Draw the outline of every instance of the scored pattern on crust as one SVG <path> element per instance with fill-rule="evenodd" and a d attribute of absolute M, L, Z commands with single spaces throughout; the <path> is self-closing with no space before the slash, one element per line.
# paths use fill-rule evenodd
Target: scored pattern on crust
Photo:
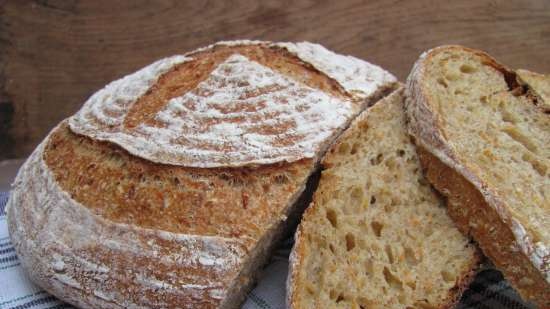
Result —
<path fill-rule="evenodd" d="M 194 90 L 171 100 L 155 117 L 156 125 L 152 126 L 144 124 L 137 128 L 135 134 L 157 144 L 157 151 L 162 153 L 164 163 L 180 164 L 199 167 L 228 166 L 236 166 L 256 163 L 263 164 L 284 161 L 292 162 L 305 157 L 314 157 L 321 143 L 326 139 L 352 115 L 351 103 L 298 83 L 238 54 L 234 54 L 216 68 L 205 81 L 201 82 Z"/>
<path fill-rule="evenodd" d="M 77 114 L 70 118 L 69 124 L 72 131 L 98 140 L 109 141 L 117 144 L 136 156 L 158 163 L 206 168 L 217 167 L 232 167 L 295 161 L 316 156 L 326 140 L 335 134 L 356 112 L 357 106 L 350 100 L 333 96 L 320 90 L 312 88 L 238 54 L 234 54 L 216 67 L 207 78 L 190 91 L 178 97 L 170 99 L 160 111 L 153 115 L 153 120 L 143 121 L 136 126 L 125 126 L 125 120 L 133 106 L 162 75 L 178 64 L 193 60 L 193 52 L 184 56 L 176 56 L 159 61 L 137 72 L 112 83 L 91 97 Z M 284 48 L 339 83 L 352 97 L 364 99 L 373 95 L 382 88 L 395 82 L 395 78 L 380 68 L 355 58 L 337 55 L 316 44 L 302 43 L 269 44 L 264 42 L 266 46 Z M 218 44 L 257 45 L 263 42 L 218 42 Z"/>
<path fill-rule="evenodd" d="M 367 98 L 377 91 L 381 87 L 389 83 L 394 83 L 398 80 L 392 75 L 378 66 L 372 64 L 352 56 L 336 54 L 327 49 L 321 45 L 307 42 L 301 42 L 299 43 L 276 43 L 277 46 L 283 47 L 304 61 L 311 64 L 317 69 L 338 82 L 346 91 L 355 95 L 360 98 Z"/>
<path fill-rule="evenodd" d="M 212 71 L 207 79 L 198 84 L 196 88 L 182 96 L 171 99 L 162 110 L 155 115 L 153 122 L 142 123 L 134 129 L 123 127 L 121 120 L 126 114 L 112 117 L 107 112 L 108 106 L 95 106 L 97 101 L 87 103 L 88 107 L 71 119 L 71 129 L 98 139 L 111 141 L 119 144 L 131 153 L 155 162 L 196 167 L 239 166 L 250 164 L 263 164 L 284 161 L 291 162 L 315 156 L 322 143 L 350 118 L 353 113 L 352 103 L 298 83 L 239 54 L 234 54 Z M 99 122 L 109 126 L 108 130 L 100 131 L 95 128 L 86 128 L 79 125 L 85 122 L 86 110 L 95 111 L 99 108 L 104 108 L 104 118 L 98 111 L 94 114 Z"/>
<path fill-rule="evenodd" d="M 180 55 L 174 56 L 162 59 L 147 66 L 134 73 L 112 82 L 91 96 L 85 103 L 76 115 L 70 118 L 71 129 L 77 133 L 94 137 L 108 136 L 111 135 L 113 139 L 130 109 L 137 99 L 146 93 L 149 88 L 153 85 L 162 74 L 168 71 L 173 67 L 178 64 L 191 60 L 190 58 Z"/>
<path fill-rule="evenodd" d="M 290 43 L 286 42 L 274 43 L 264 41 L 252 40 L 236 40 L 232 41 L 221 41 L 206 47 L 198 49 L 186 55 L 191 55 L 200 51 L 208 50 L 220 45 L 227 46 L 256 45 L 266 44 L 266 45 L 285 49 L 327 76 L 334 80 L 347 92 L 359 98 L 365 99 L 370 97 L 382 88 L 390 84 L 397 83 L 397 78 L 377 65 L 372 64 L 368 62 L 352 56 L 337 54 L 327 49 L 323 46 L 319 44 L 308 42 Z"/>
<path fill-rule="evenodd" d="M 246 246 L 242 239 L 181 234 L 142 228 L 130 225 L 114 223 L 95 215 L 88 209 L 71 198 L 68 193 L 62 190 L 42 158 L 45 142 L 43 142 L 25 163 L 20 171 L 8 204 L 8 216 L 10 223 L 10 234 L 23 266 L 30 271 L 33 280 L 53 294 L 81 307 L 122 308 L 139 308 L 143 305 L 166 307 L 184 299 L 192 303 L 213 306 L 226 297 L 228 284 L 234 279 L 247 252 Z"/>

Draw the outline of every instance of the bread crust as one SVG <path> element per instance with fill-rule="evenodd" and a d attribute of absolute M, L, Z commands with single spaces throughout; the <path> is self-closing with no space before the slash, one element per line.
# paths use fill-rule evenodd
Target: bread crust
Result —
<path fill-rule="evenodd" d="M 330 143 L 360 110 L 395 86 L 395 78 L 378 67 L 381 79 L 359 83 L 359 89 L 366 89 L 363 96 L 354 94 L 339 81 L 323 72 L 325 63 L 315 66 L 285 50 L 286 46 L 268 42 L 237 41 L 219 43 L 182 56 L 161 61 L 132 77 L 105 88 L 100 97 L 102 104 L 89 106 L 94 117 L 105 116 L 105 127 L 92 126 L 92 131 L 79 131 L 69 125 L 68 119 L 56 127 L 35 150 L 18 174 L 8 204 L 8 224 L 12 240 L 22 264 L 33 280 L 46 290 L 63 300 L 82 308 L 236 308 L 246 298 L 246 293 L 254 283 L 260 267 L 266 262 L 273 247 L 288 228 L 288 218 L 297 217 L 301 202 L 308 203 L 306 186 L 310 176 L 318 170 L 318 161 Z M 245 51 L 251 45 L 275 51 L 306 72 L 305 77 L 289 76 L 310 87 L 350 102 L 352 106 L 349 119 L 335 127 L 323 142 L 313 148 L 313 155 L 299 158 L 292 162 L 256 162 L 250 165 L 230 164 L 206 168 L 158 162 L 146 156 L 136 148 L 126 149 L 124 143 L 131 143 L 131 139 L 111 140 L 95 137 L 95 133 L 112 133 L 111 129 L 118 125 L 125 130 L 124 117 L 141 96 L 154 92 L 149 87 L 169 74 L 174 67 L 188 63 L 188 59 L 201 52 L 207 62 L 213 48 L 231 52 L 232 47 Z M 166 102 L 161 101 L 137 108 L 128 127 L 135 128 Z M 86 126 L 99 119 L 82 117 L 75 124 Z M 162 218 L 177 214 L 180 221 Z M 158 186 L 159 182 L 170 182 L 171 186 Z M 302 80 L 313 76 L 311 84 Z M 280 175 L 282 184 L 274 185 Z M 190 83 L 185 91 L 195 87 Z M 319 45 L 314 50 L 324 50 Z"/>
<path fill-rule="evenodd" d="M 550 303 L 550 297 L 548 293 L 548 286 L 543 276 L 532 264 L 528 257 L 508 249 L 517 247 L 515 237 L 510 228 L 494 208 L 489 205 L 483 196 L 474 185 L 456 171 L 445 164 L 430 152 L 422 147 L 418 147 L 417 151 L 426 176 L 438 191 L 443 192 L 448 200 L 447 205 L 448 213 L 457 224 L 462 233 L 475 239 L 486 256 L 494 262 L 498 269 L 502 270 L 508 280 L 512 282 L 520 282 L 526 278 L 533 278 L 535 282 L 528 290 L 518 290 L 525 299 L 538 299 L 539 308 L 547 308 Z"/>
<path fill-rule="evenodd" d="M 486 53 L 460 46 L 442 46 L 424 53 L 415 64 L 407 81 L 407 110 L 410 134 L 415 138 L 423 167 L 427 170 L 427 178 L 439 191 L 449 199 L 449 213 L 458 225 L 462 232 L 476 240 L 483 251 L 495 264 L 518 291 L 523 298 L 533 301 L 541 308 L 550 308 L 550 285 L 548 279 L 550 275 L 550 256 L 546 253 L 535 250 L 535 245 L 525 233 L 521 223 L 514 219 L 506 205 L 495 192 L 475 171 L 467 162 L 462 161 L 447 143 L 447 138 L 442 130 L 441 117 L 431 105 L 433 101 L 425 87 L 425 65 L 439 52 L 446 50 L 459 50 L 474 54 L 482 58 L 484 63 L 500 71 L 511 89 L 518 86 L 515 75 L 510 69 L 500 64 Z"/>

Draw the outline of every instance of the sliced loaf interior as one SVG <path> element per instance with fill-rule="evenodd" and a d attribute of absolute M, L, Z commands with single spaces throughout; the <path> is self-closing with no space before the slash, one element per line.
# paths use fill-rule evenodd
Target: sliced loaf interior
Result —
<path fill-rule="evenodd" d="M 433 171 L 442 174 L 456 172 L 461 175 L 482 194 L 482 204 L 474 205 L 471 200 L 464 200 L 465 186 L 458 186 L 446 179 L 427 176 L 429 180 L 449 198 L 449 203 L 453 205 L 451 213 L 464 231 L 476 239 L 485 253 L 505 275 L 524 297 L 539 303 L 545 308 L 550 305 L 550 153 L 550 116 L 547 110 L 550 102 L 546 101 L 550 92 L 550 77 L 522 70 L 514 72 L 501 65 L 485 53 L 459 46 L 444 46 L 432 50 L 419 60 L 409 79 L 410 102 L 407 107 L 411 120 L 411 131 L 419 145 L 433 156 L 425 161 L 441 160 L 445 163 L 447 171 Z M 428 169 L 436 163 L 426 163 Z M 473 214 L 481 209 L 486 213 Z"/>
<path fill-rule="evenodd" d="M 440 308 L 454 304 L 469 281 L 479 260 L 475 247 L 460 233 L 446 213 L 444 203 L 432 189 L 423 177 L 415 150 L 406 130 L 402 92 L 398 91 L 389 97 L 380 101 L 358 117 L 327 154 L 319 186 L 296 234 L 296 243 L 291 256 L 291 270 L 289 275 L 288 300 L 290 308 Z"/>

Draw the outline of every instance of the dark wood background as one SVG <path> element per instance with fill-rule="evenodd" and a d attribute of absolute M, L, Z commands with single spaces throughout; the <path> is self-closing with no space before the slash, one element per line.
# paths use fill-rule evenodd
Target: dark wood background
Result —
<path fill-rule="evenodd" d="M 287 41 L 307 40 L 321 43 L 335 51 L 363 58 L 387 68 L 401 79 L 405 78 L 413 63 L 422 51 L 440 44 L 456 43 L 486 50 L 511 67 L 532 69 L 541 72 L 550 72 L 550 0 L 515 1 L 477 0 L 451 1 L 422 0 L 412 1 L 336 1 L 253 1 L 249 0 L 191 1 L 83 1 L 76 0 L 58 1 L 0 1 L 0 159 L 26 156 L 57 122 L 75 112 L 90 95 L 108 82 L 131 72 L 160 57 L 183 52 L 221 40 L 244 38 Z"/>

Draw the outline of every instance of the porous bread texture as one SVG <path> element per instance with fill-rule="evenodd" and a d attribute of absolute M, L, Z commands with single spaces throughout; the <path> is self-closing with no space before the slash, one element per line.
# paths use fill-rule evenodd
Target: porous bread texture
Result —
<path fill-rule="evenodd" d="M 111 84 L 96 94 L 77 115 L 59 124 L 35 150 L 18 175 L 8 205 L 8 225 L 15 248 L 31 278 L 43 288 L 63 300 L 82 308 L 236 308 L 243 301 L 276 242 L 289 228 L 289 217 L 296 217 L 310 196 L 305 187 L 318 172 L 318 162 L 328 146 L 358 112 L 395 87 L 395 78 L 385 71 L 381 80 L 365 80 L 357 84 L 367 90 L 360 96 L 351 93 L 337 81 L 284 48 L 268 42 L 227 42 L 181 56 L 165 59 Z M 165 139 L 140 140 L 144 127 L 177 132 L 184 144 L 186 137 L 224 121 L 258 133 L 258 143 L 274 138 L 277 144 L 290 146 L 303 136 L 279 126 L 283 122 L 307 115 L 313 117 L 304 123 L 308 130 L 329 129 L 319 143 L 306 144 L 308 155 L 296 157 L 292 160 L 258 161 L 243 166 L 241 161 L 189 166 L 182 162 L 165 162 L 140 146 L 154 144 L 162 151 Z M 189 98 L 171 116 L 170 121 L 178 118 L 178 114 L 196 110 L 201 100 L 214 94 L 222 100 L 238 92 L 239 96 L 233 100 L 207 103 L 217 111 L 199 112 L 201 118 L 183 133 L 176 128 L 159 123 L 158 114 L 175 98 L 184 96 L 190 92 L 202 97 L 194 101 Z M 329 99 L 328 104 L 343 104 L 333 108 L 346 110 L 344 118 L 332 123 L 333 115 L 320 115 L 319 96 Z M 306 102 L 311 93 L 321 94 Z M 227 151 L 222 145 L 217 151 Z"/>
<path fill-rule="evenodd" d="M 479 262 L 476 248 L 460 233 L 446 213 L 444 203 L 431 188 L 423 176 L 415 150 L 406 130 L 402 91 L 398 91 L 361 114 L 331 148 L 323 161 L 324 170 L 312 203 L 304 215 L 296 235 L 296 243 L 291 255 L 291 267 L 288 290 L 288 306 L 295 309 L 316 308 L 445 308 L 453 305 L 471 278 Z"/>
<path fill-rule="evenodd" d="M 426 52 L 416 64 L 408 80 L 408 102 L 407 107 L 410 120 L 410 131 L 427 158 L 423 161 L 428 169 L 439 166 L 437 159 L 443 163 L 439 171 L 428 171 L 428 179 L 445 195 L 449 198 L 450 212 L 464 232 L 474 237 L 484 252 L 502 271 L 525 299 L 534 301 L 542 308 L 550 307 L 550 115 L 544 112 L 544 106 L 549 102 L 543 101 L 550 88 L 543 75 L 518 70 L 518 75 L 501 65 L 484 53 L 458 46 L 445 46 Z M 483 195 L 478 205 L 462 198 L 471 184 Z M 460 186 L 450 183 L 442 175 L 449 175 L 456 172 L 468 181 Z M 475 211 L 475 208 L 486 208 L 484 216 L 466 216 L 466 212 Z"/>

